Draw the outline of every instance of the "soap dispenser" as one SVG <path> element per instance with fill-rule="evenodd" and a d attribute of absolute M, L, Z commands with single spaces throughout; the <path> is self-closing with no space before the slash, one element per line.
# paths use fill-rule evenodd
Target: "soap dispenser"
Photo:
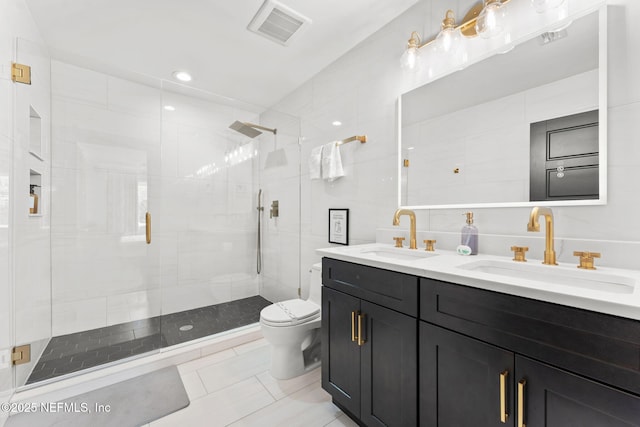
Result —
<path fill-rule="evenodd" d="M 467 212 L 463 215 L 466 215 L 466 225 L 463 226 L 461 232 L 461 246 L 466 247 L 463 252 L 468 252 L 464 254 L 472 255 L 476 255 L 478 252 L 478 231 L 477 227 L 473 225 L 473 212 Z"/>

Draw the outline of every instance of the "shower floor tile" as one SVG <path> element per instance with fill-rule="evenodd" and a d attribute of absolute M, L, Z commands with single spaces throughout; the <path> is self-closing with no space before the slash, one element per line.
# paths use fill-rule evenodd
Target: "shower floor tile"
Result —
<path fill-rule="evenodd" d="M 130 322 L 54 337 L 49 342 L 26 383 L 28 384 L 52 378 L 159 349 L 258 322 L 260 311 L 271 303 L 259 295 L 248 298 Z"/>

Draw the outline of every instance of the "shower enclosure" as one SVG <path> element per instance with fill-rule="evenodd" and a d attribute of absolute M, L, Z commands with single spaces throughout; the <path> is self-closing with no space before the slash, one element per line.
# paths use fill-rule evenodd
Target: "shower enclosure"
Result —
<path fill-rule="evenodd" d="M 112 363 L 257 322 L 260 309 L 278 297 L 295 298 L 300 279 L 299 258 L 284 269 L 279 256 L 282 247 L 293 247 L 299 257 L 300 233 L 299 120 L 295 117 L 165 81 L 120 72 L 119 77 L 53 60 L 51 64 L 51 120 L 50 199 L 42 216 L 50 222 L 50 291 L 48 336 L 40 337 L 40 347 L 33 347 L 32 361 L 15 380 L 15 387 L 55 379 L 72 373 Z M 228 127 L 236 121 L 278 130 L 278 141 L 274 131 L 251 137 Z M 285 199 L 279 219 L 257 210 L 260 192 L 267 207 L 275 196 Z M 256 272 L 257 242 L 262 239 L 262 273 Z M 276 166 L 267 163 L 267 155 L 280 149 L 282 159 Z M 16 329 L 15 344 L 32 343 Z M 262 216 L 262 228 L 258 229 L 257 213 Z"/>

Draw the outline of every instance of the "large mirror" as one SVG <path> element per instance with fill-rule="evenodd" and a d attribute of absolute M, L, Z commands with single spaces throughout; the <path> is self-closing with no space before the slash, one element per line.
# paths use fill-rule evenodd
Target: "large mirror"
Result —
<path fill-rule="evenodd" d="M 508 53 L 496 55 L 406 93 L 399 100 L 400 205 L 415 209 L 430 208 L 605 204 L 606 197 L 606 55 L 601 55 L 606 46 L 604 19 L 599 18 L 604 9 L 575 19 L 568 28 L 556 33 L 546 32 L 518 45 Z"/>

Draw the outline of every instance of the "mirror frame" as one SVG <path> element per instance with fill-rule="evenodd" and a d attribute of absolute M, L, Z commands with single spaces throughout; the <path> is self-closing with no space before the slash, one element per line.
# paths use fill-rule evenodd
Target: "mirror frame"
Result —
<path fill-rule="evenodd" d="M 608 31 L 607 22 L 607 5 L 605 3 L 568 16 L 568 19 L 574 20 L 593 13 L 598 13 L 598 65 L 599 69 L 598 78 L 599 141 L 599 199 L 543 201 L 469 203 L 424 205 L 402 205 L 402 171 L 403 167 L 402 160 L 402 97 L 411 91 L 404 92 L 398 97 L 397 106 L 397 161 L 398 169 L 397 178 L 398 182 L 397 205 L 400 208 L 416 210 L 427 209 L 485 208 L 510 207 L 557 206 L 582 206 L 605 205 L 607 201 L 607 123 L 608 119 L 607 60 L 607 35 Z M 517 46 L 549 30 L 548 28 L 543 28 L 516 42 Z M 494 56 L 497 51 L 469 65 L 470 67 L 481 61 Z M 446 73 L 427 83 L 443 78 L 457 71 L 452 69 L 451 72 Z"/>

